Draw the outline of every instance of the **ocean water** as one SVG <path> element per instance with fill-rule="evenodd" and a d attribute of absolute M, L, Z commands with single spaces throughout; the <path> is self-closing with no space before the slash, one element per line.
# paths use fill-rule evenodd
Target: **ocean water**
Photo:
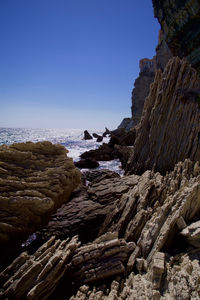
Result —
<path fill-rule="evenodd" d="M 49 141 L 55 144 L 59 143 L 66 147 L 69 151 L 68 156 L 72 158 L 74 161 L 78 161 L 80 159 L 80 155 L 84 152 L 93 149 L 97 149 L 103 142 L 106 143 L 109 141 L 109 138 L 104 138 L 102 143 L 96 143 L 96 139 L 90 140 L 86 140 L 88 141 L 83 140 L 83 129 L 39 129 L 17 128 L 0 128 L 0 145 L 5 144 L 9 145 L 10 144 L 23 142 L 30 141 L 34 142 L 45 141 Z M 106 162 L 100 162 L 99 161 L 100 165 L 99 169 L 106 168 L 117 172 L 121 175 L 123 174 L 123 170 L 121 168 L 121 163 L 118 159 Z M 101 135 L 104 132 L 95 130 L 93 131 L 88 131 L 92 134 L 94 132 Z"/>

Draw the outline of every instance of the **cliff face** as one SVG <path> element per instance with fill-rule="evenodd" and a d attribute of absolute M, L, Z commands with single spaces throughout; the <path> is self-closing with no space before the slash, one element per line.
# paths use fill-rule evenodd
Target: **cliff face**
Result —
<path fill-rule="evenodd" d="M 164 33 L 164 38 L 173 54 L 173 55 L 178 56 L 181 58 L 186 57 L 191 64 L 198 72 L 200 75 L 200 4 L 199 0 L 176 0 L 170 1 L 166 0 L 162 1 L 158 0 L 153 0 L 154 12 L 155 16 L 158 20 Z"/>
<path fill-rule="evenodd" d="M 199 104 L 200 84 L 200 80 L 196 71 L 188 64 L 186 60 L 181 60 L 176 57 L 169 61 L 163 73 L 159 70 L 156 74 L 154 82 L 151 86 L 149 95 L 146 100 L 141 121 L 137 128 L 136 139 L 133 152 L 127 167 L 127 172 L 141 174 L 146 170 L 153 169 L 162 173 L 173 169 L 174 165 L 179 161 L 183 161 L 186 157 L 194 161 L 200 160 L 200 146 L 199 142 L 200 130 L 200 109 Z"/>
<path fill-rule="evenodd" d="M 135 80 L 133 89 L 132 94 L 132 104 L 131 108 L 132 118 L 125 118 L 121 123 L 118 128 L 124 128 L 128 131 L 133 127 L 137 125 L 140 121 L 144 105 L 145 100 L 148 95 L 150 91 L 150 84 L 154 81 L 155 75 L 156 70 L 160 69 L 163 71 L 167 63 L 173 56 L 165 40 L 164 41 L 162 30 L 159 33 L 159 40 L 158 44 L 156 48 L 156 55 L 151 59 L 144 58 L 140 60 L 139 64 L 140 70 L 139 77 Z"/>
<path fill-rule="evenodd" d="M 132 105 L 131 110 L 132 112 L 133 126 L 137 125 L 139 123 L 143 108 L 144 104 L 144 102 L 149 93 L 150 88 L 150 84 L 153 82 L 155 75 L 155 66 L 154 59 L 141 59 L 139 65 L 140 63 L 140 73 L 138 78 L 136 79 L 134 84 L 134 88 L 132 92 Z"/>

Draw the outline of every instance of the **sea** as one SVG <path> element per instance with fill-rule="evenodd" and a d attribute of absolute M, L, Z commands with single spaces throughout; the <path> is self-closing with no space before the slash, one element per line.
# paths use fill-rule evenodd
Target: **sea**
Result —
<path fill-rule="evenodd" d="M 103 143 L 109 142 L 109 137 L 104 138 L 101 143 L 97 142 L 95 138 L 91 140 L 84 140 L 84 129 L 46 129 L 14 128 L 0 128 L 0 145 L 5 144 L 9 145 L 14 143 L 18 143 L 30 141 L 34 142 L 49 141 L 55 144 L 61 144 L 68 149 L 69 153 L 67 155 L 73 159 L 73 161 L 77 161 L 80 159 L 80 155 L 84 152 L 92 149 L 96 149 Z M 123 170 L 122 170 L 120 161 L 117 159 L 110 161 L 99 161 L 100 166 L 96 169 L 108 169 L 116 172 L 123 176 Z M 95 133 L 102 135 L 104 131 L 94 130 L 89 130 L 90 134 Z"/>

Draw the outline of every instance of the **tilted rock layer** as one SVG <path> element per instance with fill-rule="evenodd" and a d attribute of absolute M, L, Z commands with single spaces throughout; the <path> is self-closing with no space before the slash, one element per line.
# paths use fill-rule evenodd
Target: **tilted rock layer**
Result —
<path fill-rule="evenodd" d="M 127 172 L 141 174 L 147 169 L 158 171 L 162 173 L 173 169 L 175 164 L 179 161 L 183 161 L 186 157 L 194 161 L 200 160 L 200 142 L 199 138 L 200 132 L 200 112 L 199 101 L 200 79 L 196 71 L 188 64 L 186 60 L 181 60 L 177 57 L 171 59 L 168 63 L 163 73 L 158 69 L 154 82 L 151 86 L 150 93 L 146 100 L 141 120 L 137 130 L 133 153 L 129 161 L 127 168 Z"/>
<path fill-rule="evenodd" d="M 74 189 L 80 182 L 80 172 L 74 166 L 72 160 L 66 156 L 67 151 L 62 145 L 54 145 L 49 142 L 35 143 L 29 142 L 16 144 L 9 146 L 4 145 L 0 147 L 0 244 L 8 244 L 16 240 L 25 238 L 28 234 L 33 232 L 39 225 L 43 224 L 49 215 L 57 209 L 63 202 L 67 200 Z"/>
<path fill-rule="evenodd" d="M 200 251 L 199 244 L 195 244 L 192 248 L 188 242 L 188 237 L 182 239 L 182 231 L 194 227 L 193 221 L 200 218 L 200 169 L 199 162 L 193 163 L 186 159 L 184 163 L 178 163 L 175 167 L 173 171 L 165 176 L 147 170 L 142 176 L 135 176 L 135 184 L 131 190 L 124 194 L 107 217 L 99 234 L 100 238 L 104 232 L 118 233 L 119 237 L 123 237 L 127 243 L 131 241 L 134 245 L 133 253 L 130 253 L 128 262 L 125 268 L 128 275 L 124 281 L 123 277 L 119 278 L 118 282 L 113 281 L 109 289 L 103 289 L 100 287 L 81 286 L 78 292 L 72 299 L 115 299 L 117 300 L 126 299 L 148 300 L 152 299 L 167 300 L 177 299 L 181 300 L 190 299 L 195 300 L 199 299 L 200 293 L 199 283 L 200 279 Z"/>
<path fill-rule="evenodd" d="M 114 203 L 99 231 L 99 237 L 87 244 L 80 245 L 77 237 L 62 242 L 52 237 L 32 255 L 23 253 L 0 274 L 0 299 L 49 299 L 67 299 L 73 294 L 72 299 L 135 299 L 139 300 L 160 299 L 176 299 L 183 300 L 188 299 L 195 300 L 199 299 L 200 266 L 199 262 L 200 256 L 199 243 L 191 243 L 191 234 L 194 228 L 196 233 L 192 236 L 192 240 L 198 240 L 198 222 L 200 215 L 200 169 L 199 162 L 194 163 L 189 160 L 177 163 L 173 171 L 164 176 L 147 170 L 142 176 L 131 175 L 120 178 L 114 178 L 116 184 L 108 188 L 107 179 L 95 183 L 90 187 L 92 198 L 101 203 L 105 199 Z M 88 218 L 86 208 L 83 214 L 78 217 L 84 223 Z M 120 179 L 127 187 L 120 197 Z M 77 210 L 75 206 L 71 208 L 71 214 L 75 217 Z M 99 206 L 95 206 L 92 215 L 99 212 Z M 68 221 L 68 228 L 73 220 L 68 214 Z M 115 189 L 116 199 L 114 199 L 112 189 Z M 62 289 L 62 298 L 58 295 Z M 91 233 L 86 228 L 88 236 Z"/>
<path fill-rule="evenodd" d="M 198 72 L 200 75 L 200 4 L 199 0 L 171 0 L 173 1 L 166 0 L 162 1 L 158 0 L 153 0 L 154 13 L 160 23 L 162 29 L 164 34 L 164 38 L 173 54 L 173 55 L 178 56 L 181 58 L 186 57 L 187 59 Z"/>

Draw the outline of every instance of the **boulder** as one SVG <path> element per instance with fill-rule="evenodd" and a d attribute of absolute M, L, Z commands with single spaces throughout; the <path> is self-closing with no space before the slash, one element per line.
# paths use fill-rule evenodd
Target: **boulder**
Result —
<path fill-rule="evenodd" d="M 103 140 L 103 136 L 98 136 L 96 141 L 98 142 L 102 142 Z"/>
<path fill-rule="evenodd" d="M 87 140 L 94 139 L 92 137 L 86 129 L 84 132 L 84 138 L 82 139 Z"/>
<path fill-rule="evenodd" d="M 96 168 L 100 165 L 99 164 L 95 159 L 85 158 L 87 159 L 82 159 L 79 161 L 74 163 L 76 167 L 81 168 L 79 169 L 88 168 Z"/>
<path fill-rule="evenodd" d="M 107 161 L 111 160 L 115 158 L 113 150 L 114 149 L 110 147 L 109 144 L 107 144 L 103 143 L 98 149 L 94 150 L 90 150 L 85 152 L 81 154 L 81 158 L 84 159 L 88 158 L 90 159 L 94 159 L 98 161 Z"/>
<path fill-rule="evenodd" d="M 19 243 L 40 226 L 46 222 L 51 214 L 64 202 L 68 200 L 71 193 L 80 183 L 80 172 L 75 167 L 72 160 L 66 156 L 68 151 L 61 145 L 54 145 L 49 142 L 42 142 L 36 143 L 29 142 L 16 144 L 9 146 L 4 145 L 0 146 L 0 189 L 1 193 L 0 198 L 0 240 L 1 248 L 12 244 Z"/>

